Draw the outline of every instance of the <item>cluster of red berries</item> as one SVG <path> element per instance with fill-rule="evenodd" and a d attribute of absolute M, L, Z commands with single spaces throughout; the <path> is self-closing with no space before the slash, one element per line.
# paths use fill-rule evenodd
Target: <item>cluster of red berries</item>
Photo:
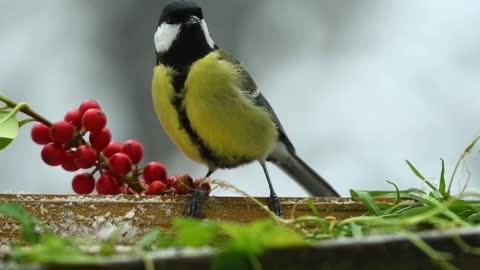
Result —
<path fill-rule="evenodd" d="M 106 127 L 107 119 L 99 104 L 93 100 L 86 100 L 77 108 L 66 113 L 64 120 L 55 122 L 51 127 L 39 122 L 32 127 L 31 134 L 32 139 L 36 144 L 44 145 L 41 153 L 42 161 L 51 166 L 61 166 L 64 170 L 72 172 L 82 169 L 89 169 L 93 170 L 75 175 L 72 181 L 72 189 L 79 194 L 90 194 L 96 189 L 97 193 L 102 195 L 133 194 L 151 195 L 176 194 L 182 195 L 193 192 L 204 179 L 193 180 L 188 174 L 167 177 L 166 167 L 160 162 L 151 162 L 142 168 L 138 165 L 143 157 L 143 145 L 135 140 L 129 140 L 123 143 L 112 141 L 111 131 Z M 205 183 L 201 186 L 208 194 L 211 189 L 209 183 Z M 88 134 L 88 141 L 83 138 Z"/>

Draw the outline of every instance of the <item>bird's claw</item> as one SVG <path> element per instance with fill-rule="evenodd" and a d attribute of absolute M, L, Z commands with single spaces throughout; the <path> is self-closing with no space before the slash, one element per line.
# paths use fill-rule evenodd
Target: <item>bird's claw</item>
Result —
<path fill-rule="evenodd" d="M 283 218 L 283 211 L 281 206 L 280 201 L 276 194 L 271 194 L 269 200 L 269 209 L 277 215 L 278 217 Z"/>
<path fill-rule="evenodd" d="M 184 214 L 187 217 L 201 219 L 205 217 L 205 216 L 202 212 L 203 200 L 205 195 L 205 191 L 202 189 L 196 189 L 192 195 L 191 200 Z"/>

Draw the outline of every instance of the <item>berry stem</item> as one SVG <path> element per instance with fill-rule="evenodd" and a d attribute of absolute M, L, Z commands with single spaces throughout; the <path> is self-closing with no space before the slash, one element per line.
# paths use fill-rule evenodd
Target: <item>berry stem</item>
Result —
<path fill-rule="evenodd" d="M 99 153 L 99 157 L 100 159 L 102 164 L 106 166 L 110 165 L 109 164 L 109 159 L 101 152 Z"/>
<path fill-rule="evenodd" d="M 28 118 L 23 120 L 22 120 L 18 122 L 19 126 L 20 127 L 21 127 L 26 124 L 31 122 L 35 122 L 36 120 L 33 118 Z"/>
<path fill-rule="evenodd" d="M 31 109 L 28 104 L 24 102 L 18 103 L 14 102 L 6 97 L 2 95 L 0 95 L 0 101 L 4 102 L 7 106 L 8 108 L 12 108 L 11 114 L 15 114 L 19 111 L 31 117 L 36 121 L 40 122 L 50 127 L 52 123 Z"/>
<path fill-rule="evenodd" d="M 102 165 L 98 164 L 96 165 L 98 166 L 95 166 L 94 170 L 89 174 L 93 175 L 100 170 L 100 166 Z"/>
<path fill-rule="evenodd" d="M 134 165 L 133 170 L 132 168 L 133 173 L 132 174 L 132 178 L 136 179 L 137 178 L 141 175 L 142 171 L 138 168 L 138 165 Z"/>
<path fill-rule="evenodd" d="M 144 187 L 137 181 L 134 180 L 134 178 L 127 176 L 123 176 L 122 179 L 129 187 L 131 189 L 138 193 L 139 192 L 145 191 Z"/>

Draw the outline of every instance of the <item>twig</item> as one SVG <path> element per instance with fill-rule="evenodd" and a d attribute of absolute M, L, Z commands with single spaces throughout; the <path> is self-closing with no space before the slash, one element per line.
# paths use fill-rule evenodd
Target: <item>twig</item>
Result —
<path fill-rule="evenodd" d="M 215 184 L 224 188 L 226 188 L 234 191 L 238 193 L 243 195 L 254 202 L 256 204 L 261 207 L 261 209 L 265 210 L 270 217 L 275 221 L 278 223 L 282 224 L 286 224 L 288 220 L 285 220 L 277 216 L 266 206 L 258 200 L 250 195 L 244 191 L 224 181 L 218 180 L 208 179 L 208 182 Z"/>
<path fill-rule="evenodd" d="M 16 113 L 19 111 L 31 117 L 37 121 L 43 123 L 49 127 L 53 124 L 52 123 L 36 112 L 31 109 L 28 104 L 24 102 L 18 103 L 12 101 L 6 97 L 2 95 L 0 95 L 0 101 L 4 102 L 8 107 L 13 109 L 11 113 Z"/>
<path fill-rule="evenodd" d="M 480 134 L 467 146 L 462 154 L 459 159 L 458 159 L 453 172 L 451 176 L 447 191 L 448 194 L 450 194 L 451 186 L 455 177 L 457 171 L 461 163 L 465 158 L 471 151 L 475 145 L 480 139 Z"/>

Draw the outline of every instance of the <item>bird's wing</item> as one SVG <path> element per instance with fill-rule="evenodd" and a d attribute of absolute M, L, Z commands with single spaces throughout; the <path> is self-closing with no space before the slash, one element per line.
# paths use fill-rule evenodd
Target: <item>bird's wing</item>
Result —
<path fill-rule="evenodd" d="M 222 49 L 218 49 L 219 55 L 219 59 L 226 61 L 235 65 L 240 74 L 243 79 L 242 86 L 241 90 L 244 92 L 247 97 L 251 98 L 254 104 L 263 108 L 267 110 L 278 129 L 279 133 L 279 140 L 283 142 L 289 151 L 295 154 L 295 150 L 293 145 L 289 139 L 282 125 L 275 112 L 262 93 L 258 90 L 256 85 L 253 79 L 248 72 L 244 66 L 236 59 L 228 53 Z"/>

